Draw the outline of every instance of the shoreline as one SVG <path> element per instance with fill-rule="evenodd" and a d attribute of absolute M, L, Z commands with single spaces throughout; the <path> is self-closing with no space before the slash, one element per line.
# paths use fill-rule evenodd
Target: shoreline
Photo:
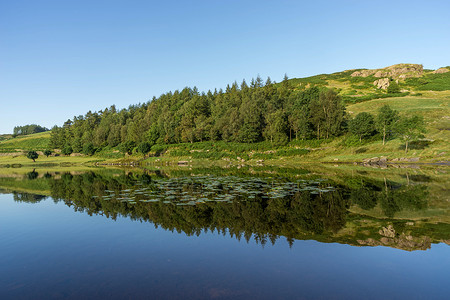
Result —
<path fill-rule="evenodd" d="M 264 160 L 222 159 L 193 159 L 190 157 L 149 157 L 145 159 L 141 157 L 130 157 L 119 159 L 109 159 L 93 156 L 52 156 L 39 158 L 34 162 L 23 155 L 13 157 L 4 155 L 0 159 L 0 169 L 30 168 L 65 168 L 88 167 L 109 167 L 128 168 L 152 166 L 157 167 L 175 166 L 182 167 L 242 167 L 247 166 L 252 167 L 256 166 L 279 167 L 287 166 L 292 167 L 304 165 L 350 165 L 367 167 L 372 168 L 408 168 L 406 167 L 416 168 L 422 166 L 450 166 L 450 160 L 443 160 L 431 161 L 426 158 L 416 157 L 390 159 L 385 157 L 374 157 L 361 160 L 343 160 L 335 159 L 331 160 L 307 159 L 303 156 L 296 157 L 282 156 L 276 158 Z"/>

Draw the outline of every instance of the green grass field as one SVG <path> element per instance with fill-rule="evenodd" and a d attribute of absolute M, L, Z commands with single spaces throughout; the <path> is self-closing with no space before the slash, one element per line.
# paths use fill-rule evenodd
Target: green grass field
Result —
<path fill-rule="evenodd" d="M 2 141 L 0 141 L 0 152 L 7 152 L 11 151 L 13 152 L 17 149 L 26 151 L 33 150 L 39 150 L 41 151 L 47 149 L 50 137 L 50 131 L 45 132 L 12 138 Z"/>
<path fill-rule="evenodd" d="M 104 161 L 100 158 L 96 158 L 88 156 L 53 156 L 47 157 L 40 155 L 38 159 L 34 162 L 23 154 L 17 154 L 15 155 L 8 155 L 0 156 L 0 170 L 10 168 L 20 167 L 35 168 L 63 167 L 64 168 L 69 167 L 73 168 L 73 166 L 82 165 L 92 165 L 98 161 Z"/>

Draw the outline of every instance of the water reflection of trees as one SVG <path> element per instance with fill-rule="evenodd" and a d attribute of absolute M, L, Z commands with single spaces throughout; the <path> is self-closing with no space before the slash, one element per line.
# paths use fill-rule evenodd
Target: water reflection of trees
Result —
<path fill-rule="evenodd" d="M 204 231 L 217 231 L 229 234 L 239 239 L 243 238 L 247 240 L 253 237 L 259 242 L 263 244 L 269 241 L 274 242 L 280 236 L 284 236 L 291 241 L 296 238 L 317 234 L 330 233 L 336 232 L 344 226 L 349 204 L 348 198 L 343 197 L 343 193 L 337 190 L 324 193 L 312 194 L 308 191 L 297 192 L 293 196 L 271 199 L 262 192 L 251 199 L 247 199 L 245 195 L 241 195 L 239 199 L 230 203 L 208 202 L 200 205 L 188 206 L 178 206 L 160 202 L 150 203 L 137 202 L 133 204 L 93 197 L 105 195 L 105 190 L 119 191 L 132 187 L 138 182 L 152 188 L 151 176 L 145 175 L 135 176 L 131 174 L 124 176 L 105 178 L 94 173 L 86 173 L 79 175 L 63 174 L 60 179 L 55 179 L 50 182 L 52 197 L 63 201 L 77 211 L 82 211 L 92 215 L 100 213 L 107 217 L 114 219 L 120 216 L 126 216 L 135 220 L 144 220 L 171 231 L 183 232 L 189 235 L 197 235 Z M 200 187 L 185 185 L 182 190 L 198 189 Z"/>
<path fill-rule="evenodd" d="M 406 185 L 402 186 L 385 180 L 383 186 L 380 184 L 377 185 L 364 180 L 359 188 L 351 190 L 350 195 L 352 203 L 357 205 L 364 210 L 369 210 L 374 208 L 379 202 L 383 212 L 387 217 L 392 218 L 399 212 L 403 210 L 415 211 L 419 210 L 426 209 L 428 205 L 427 197 L 428 193 L 427 186 L 418 184 L 414 185 Z"/>
<path fill-rule="evenodd" d="M 230 235 L 235 238 L 249 240 L 253 238 L 263 245 L 268 242 L 274 243 L 281 236 L 286 237 L 291 244 L 294 239 L 316 239 L 320 237 L 322 241 L 332 241 L 331 237 L 346 225 L 350 205 L 356 205 L 365 210 L 372 210 L 378 205 L 387 217 L 391 218 L 401 210 L 419 210 L 427 207 L 427 188 L 423 185 L 410 185 L 402 186 L 393 182 L 359 179 L 357 183 L 350 183 L 327 192 L 298 191 L 286 197 L 269 198 L 263 189 L 252 198 L 242 195 L 232 203 L 212 202 L 189 206 L 180 206 L 159 202 L 148 203 L 137 201 L 135 203 L 123 202 L 116 199 L 106 199 L 102 197 L 107 195 L 107 191 L 121 191 L 132 188 L 138 184 L 149 189 L 155 189 L 154 175 L 142 174 L 103 175 L 99 173 L 88 172 L 77 175 L 66 173 L 51 177 L 49 173 L 40 178 L 35 174 L 27 177 L 48 181 L 53 199 L 64 202 L 75 210 L 91 214 L 101 214 L 109 218 L 115 219 L 119 216 L 125 216 L 135 220 L 152 222 L 155 226 L 176 232 L 183 232 L 188 235 L 197 235 L 209 231 L 215 231 Z M 16 193 L 15 200 L 20 201 L 36 202 L 41 200 L 40 196 L 27 196 L 23 193 Z M 203 188 L 201 181 L 183 185 L 182 190 L 188 192 Z"/>
<path fill-rule="evenodd" d="M 13 192 L 13 197 L 14 201 L 21 202 L 33 203 L 37 203 L 47 198 L 47 196 L 29 193 L 21 192 Z"/>

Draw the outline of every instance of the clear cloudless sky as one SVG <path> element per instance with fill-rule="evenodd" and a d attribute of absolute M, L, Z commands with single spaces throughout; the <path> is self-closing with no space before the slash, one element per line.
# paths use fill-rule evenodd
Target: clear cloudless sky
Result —
<path fill-rule="evenodd" d="M 35 123 L 49 128 L 88 111 L 97 111 L 114 104 L 119 108 L 148 101 L 154 96 L 173 90 L 196 86 L 201 91 L 223 87 L 234 81 L 248 80 L 259 75 L 280 81 L 286 72 L 290 78 L 335 72 L 355 68 L 379 68 L 398 63 L 419 63 L 429 70 L 450 65 L 450 1 L 395 1 L 334 0 L 296 1 L 256 1 L 234 0 L 177 1 L 88 0 L 47 1 L 0 0 L 0 133 L 12 133 L 14 126 Z"/>

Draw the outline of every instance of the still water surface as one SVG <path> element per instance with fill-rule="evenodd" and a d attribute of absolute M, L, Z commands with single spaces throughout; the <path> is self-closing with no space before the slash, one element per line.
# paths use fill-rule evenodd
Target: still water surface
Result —
<path fill-rule="evenodd" d="M 172 177 L 141 174 L 56 174 L 42 173 L 1 179 L 0 210 L 0 299 L 48 299 L 55 298 L 78 299 L 118 298 L 177 299 L 309 299 L 314 298 L 341 299 L 345 298 L 446 299 L 450 292 L 450 249 L 448 245 L 447 203 L 442 203 L 442 195 L 435 195 L 436 187 L 419 181 L 406 183 L 357 176 L 356 184 L 346 185 L 323 178 L 287 178 L 244 176 L 190 176 Z M 411 200 L 411 189 L 427 201 Z M 416 216 L 421 213 L 428 217 L 420 219 Z M 35 192 L 23 192 L 27 186 Z"/>

